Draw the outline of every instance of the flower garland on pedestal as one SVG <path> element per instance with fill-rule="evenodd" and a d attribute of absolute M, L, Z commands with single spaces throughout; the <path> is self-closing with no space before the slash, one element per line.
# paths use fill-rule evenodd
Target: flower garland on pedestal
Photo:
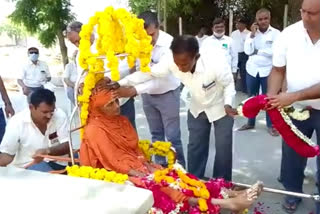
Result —
<path fill-rule="evenodd" d="M 288 112 L 288 109 L 277 109 L 267 110 L 268 115 L 269 115 L 273 125 L 279 132 L 283 138 L 286 143 L 299 154 L 304 157 L 312 157 L 316 156 L 320 154 L 319 146 L 315 144 L 312 140 L 307 137 L 300 131 L 297 128 L 292 122 L 290 116 L 297 120 L 305 120 L 309 118 L 309 112 L 305 110 L 304 111 L 292 110 Z M 238 111 L 239 115 L 244 115 L 245 117 L 252 118 L 256 117 L 260 110 L 263 110 L 267 104 L 266 95 L 258 95 L 260 96 L 253 97 L 246 100 L 243 104 L 238 107 Z"/>
<path fill-rule="evenodd" d="M 172 145 L 171 142 L 167 142 L 157 141 L 151 144 L 152 143 L 148 140 L 139 140 L 139 147 L 142 151 L 147 159 L 147 160 L 151 161 L 151 157 L 154 155 L 162 156 L 167 158 L 168 163 L 168 167 L 172 167 L 176 160 L 176 157 L 174 149 L 170 146 Z"/>
<path fill-rule="evenodd" d="M 143 72 L 150 72 L 151 50 L 152 52 L 151 37 L 146 34 L 144 27 L 144 23 L 142 19 L 138 19 L 136 16 L 121 8 L 116 10 L 111 6 L 106 8 L 103 12 L 96 12 L 94 16 L 90 18 L 89 23 L 82 26 L 80 34 L 80 39 L 81 37 L 79 48 L 80 52 L 79 63 L 82 68 L 88 71 L 84 81 L 83 93 L 77 98 L 81 105 L 81 111 L 80 115 L 81 119 L 81 124 L 85 126 L 88 115 L 89 97 L 90 99 L 91 91 L 94 88 L 96 83 L 104 77 L 104 61 L 98 56 L 106 56 L 108 62 L 107 66 L 111 71 L 111 80 L 116 81 L 120 80 L 120 73 L 118 68 L 119 62 L 117 55 L 121 55 L 121 57 L 127 56 L 127 59 L 130 69 L 135 65 L 136 58 L 140 60 L 140 70 Z M 98 35 L 96 48 L 98 53 L 91 53 L 91 40 L 92 33 L 96 25 Z"/>
<path fill-rule="evenodd" d="M 121 184 L 124 184 L 128 179 L 128 175 L 124 174 L 117 173 L 113 171 L 108 171 L 104 169 L 93 168 L 88 166 L 83 166 L 73 165 L 72 167 L 68 166 L 66 167 L 67 173 L 69 176 L 86 178 L 105 181 L 110 182 Z"/>

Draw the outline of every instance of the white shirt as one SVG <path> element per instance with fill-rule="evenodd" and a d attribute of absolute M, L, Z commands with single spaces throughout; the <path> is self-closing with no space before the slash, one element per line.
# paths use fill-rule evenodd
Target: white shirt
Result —
<path fill-rule="evenodd" d="M 144 94 L 142 93 L 153 94 L 163 94 L 169 91 L 177 89 L 180 85 L 180 81 L 169 72 L 168 71 L 168 75 L 160 77 L 154 78 L 142 84 L 135 85 L 135 88 L 138 94 Z M 171 52 L 170 48 L 173 38 L 172 36 L 160 30 L 158 38 L 156 43 L 154 47 L 153 46 L 151 61 L 151 69 L 162 61 L 162 59 L 166 54 Z M 134 78 L 135 76 L 136 75 L 131 76 Z M 139 82 L 139 79 L 137 79 L 137 82 Z"/>
<path fill-rule="evenodd" d="M 28 87 L 40 87 L 44 85 L 47 81 L 47 78 L 51 77 L 47 63 L 38 60 L 36 64 L 32 63 L 34 62 L 29 61 L 29 63 L 23 67 L 21 74 L 19 79 L 22 79 L 23 83 Z"/>
<path fill-rule="evenodd" d="M 244 44 L 248 34 L 252 32 L 246 29 L 241 32 L 240 31 L 240 30 L 233 31 L 231 35 L 231 37 L 233 40 L 234 48 L 237 53 L 241 53 L 244 52 Z"/>
<path fill-rule="evenodd" d="M 73 82 L 74 83 L 76 82 L 78 75 L 77 71 L 77 67 L 75 63 L 76 62 L 69 62 L 65 67 L 65 73 L 64 71 L 63 77 L 69 79 L 69 81 Z"/>
<path fill-rule="evenodd" d="M 138 72 L 134 73 L 140 78 L 136 78 L 131 82 L 129 77 L 119 82 L 120 85 L 133 85 L 138 83 L 134 81 L 138 79 L 142 82 L 152 78 L 151 76 L 157 77 L 166 76 L 170 72 L 182 82 L 189 90 L 191 94 L 190 111 L 195 118 L 202 112 L 205 112 L 208 118 L 209 122 L 215 121 L 225 116 L 226 115 L 224 107 L 226 105 L 233 106 L 235 91 L 234 83 L 230 67 L 225 58 L 220 54 L 216 53 L 216 56 L 202 56 L 198 59 L 194 73 L 188 72 L 181 72 L 173 60 L 172 54 L 167 54 L 165 59 L 164 59 L 152 70 L 151 75 L 146 73 Z"/>
<path fill-rule="evenodd" d="M 301 90 L 309 87 L 319 83 L 320 81 L 320 40 L 318 40 L 316 44 L 313 44 L 304 26 L 302 20 L 286 28 L 280 35 L 276 41 L 273 49 L 274 53 L 273 64 L 276 67 L 282 67 L 286 66 L 286 70 L 287 86 L 288 92 L 293 92 Z M 294 103 L 301 107 L 310 106 L 316 109 L 320 110 L 320 99 L 316 99 Z"/>
<path fill-rule="evenodd" d="M 196 39 L 197 39 L 199 44 L 199 48 L 201 48 L 202 44 L 205 39 L 209 37 L 208 35 L 203 35 L 202 37 L 198 37 L 198 36 L 197 34 Z"/>
<path fill-rule="evenodd" d="M 32 162 L 33 161 L 32 157 L 38 149 L 46 148 L 58 145 L 59 143 L 63 143 L 68 142 L 68 121 L 66 116 L 64 112 L 60 109 L 56 109 L 50 122 L 48 123 L 47 128 L 45 135 L 43 135 L 33 122 L 31 118 L 31 114 L 28 108 L 13 116 L 9 121 L 6 127 L 6 131 L 0 146 L 0 150 L 2 153 L 6 153 L 10 155 L 15 155 L 13 162 L 9 164 L 18 167 L 23 167 Z"/>
<path fill-rule="evenodd" d="M 238 53 L 234 48 L 234 46 L 232 38 L 225 35 L 219 39 L 212 35 L 203 41 L 202 46 L 199 52 L 203 55 L 210 55 L 217 50 L 222 50 L 221 54 L 222 53 L 223 53 L 227 60 L 227 61 L 231 67 L 233 73 L 237 73 L 238 63 Z"/>
<path fill-rule="evenodd" d="M 256 77 L 258 73 L 260 77 L 266 77 L 270 74 L 272 66 L 272 62 L 273 50 L 272 52 L 273 43 L 280 33 L 280 31 L 276 29 L 271 26 L 270 25 L 266 32 L 262 33 L 261 31 L 257 30 L 254 38 L 249 37 L 252 34 L 248 34 L 245 43 L 244 47 L 244 51 L 249 57 L 246 66 L 247 71 L 251 76 Z M 257 54 L 253 54 L 255 50 L 258 50 Z"/>

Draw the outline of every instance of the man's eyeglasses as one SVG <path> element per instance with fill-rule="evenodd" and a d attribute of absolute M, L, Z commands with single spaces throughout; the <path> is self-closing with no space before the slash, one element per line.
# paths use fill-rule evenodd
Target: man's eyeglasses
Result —
<path fill-rule="evenodd" d="M 28 53 L 30 54 L 37 54 L 39 53 L 35 51 L 31 51 L 31 52 Z"/>

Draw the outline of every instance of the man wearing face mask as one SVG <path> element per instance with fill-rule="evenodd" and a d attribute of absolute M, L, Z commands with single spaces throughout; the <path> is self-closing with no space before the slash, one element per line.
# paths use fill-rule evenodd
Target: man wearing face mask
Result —
<path fill-rule="evenodd" d="M 18 83 L 22 88 L 24 95 L 28 96 L 31 93 L 41 88 L 43 88 L 45 83 L 50 81 L 51 77 L 47 63 L 43 61 L 38 60 L 39 56 L 39 52 L 38 48 L 34 47 L 30 47 L 28 50 L 29 63 L 23 67 L 21 75 L 19 79 L 18 78 Z"/>
<path fill-rule="evenodd" d="M 262 90 L 262 94 L 267 94 L 267 80 L 272 68 L 272 64 L 273 50 L 272 52 L 273 43 L 280 33 L 280 31 L 274 28 L 270 25 L 271 15 L 270 11 L 264 8 L 257 11 L 256 16 L 256 22 L 251 27 L 251 33 L 247 37 L 245 43 L 244 50 L 245 54 L 250 55 L 246 65 L 247 73 L 247 88 L 249 97 L 254 96 L 259 94 L 260 86 Z M 268 132 L 271 136 L 279 136 L 279 133 L 272 126 L 270 119 L 266 113 L 266 120 Z M 255 118 L 250 118 L 247 123 L 240 128 L 239 131 L 254 129 L 255 125 Z"/>
<path fill-rule="evenodd" d="M 227 61 L 231 67 L 233 75 L 237 73 L 238 65 L 238 54 L 235 48 L 233 41 L 233 39 L 225 35 L 225 21 L 221 18 L 216 18 L 213 22 L 212 28 L 213 34 L 213 35 L 203 41 L 200 51 L 201 55 L 208 55 L 218 52 L 216 51 L 221 51 L 221 55 L 222 54 L 226 57 Z"/>

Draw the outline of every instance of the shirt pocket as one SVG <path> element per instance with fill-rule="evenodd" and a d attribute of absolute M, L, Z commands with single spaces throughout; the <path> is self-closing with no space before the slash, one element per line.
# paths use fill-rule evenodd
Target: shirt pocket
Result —
<path fill-rule="evenodd" d="M 38 72 L 40 72 L 39 77 L 40 79 L 38 80 L 42 81 L 46 81 L 47 77 L 47 75 L 44 69 L 42 69 Z"/>

